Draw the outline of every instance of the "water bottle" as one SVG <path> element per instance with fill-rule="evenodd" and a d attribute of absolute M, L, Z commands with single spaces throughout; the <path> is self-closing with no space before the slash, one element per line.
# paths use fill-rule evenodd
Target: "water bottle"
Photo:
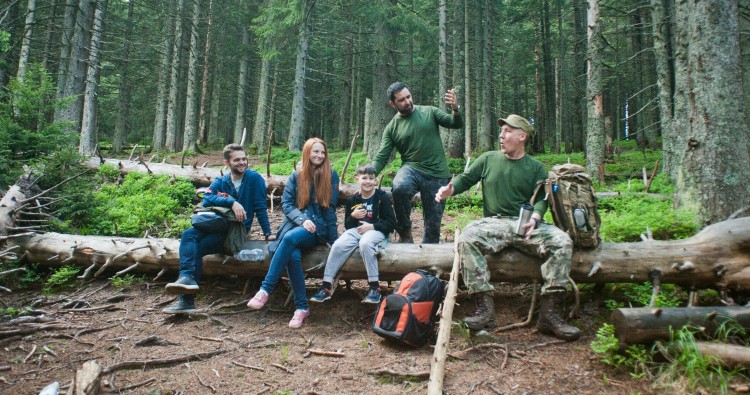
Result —
<path fill-rule="evenodd" d="M 573 214 L 575 225 L 579 230 L 583 230 L 583 231 L 587 230 L 586 214 L 586 209 L 582 207 L 579 207 L 574 209 Z"/>
<path fill-rule="evenodd" d="M 235 258 L 239 260 L 246 261 L 254 261 L 256 262 L 263 261 L 265 257 L 263 250 L 258 248 L 249 250 L 247 249 L 242 250 L 235 254 Z"/>
<path fill-rule="evenodd" d="M 528 203 L 523 203 L 520 209 L 518 222 L 515 230 L 516 234 L 520 236 L 524 236 L 526 232 L 526 228 L 522 225 L 528 223 L 534 211 L 534 207 Z"/>

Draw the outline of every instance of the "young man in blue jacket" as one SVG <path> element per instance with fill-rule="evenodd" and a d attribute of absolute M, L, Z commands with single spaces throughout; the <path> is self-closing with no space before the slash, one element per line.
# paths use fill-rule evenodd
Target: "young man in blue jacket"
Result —
<path fill-rule="evenodd" d="M 267 240 L 275 239 L 271 234 L 266 201 L 267 191 L 264 179 L 255 171 L 248 169 L 247 157 L 243 147 L 237 144 L 229 144 L 223 149 L 224 163 L 231 170 L 228 174 L 216 178 L 211 184 L 203 199 L 203 207 L 221 207 L 230 208 L 237 220 L 243 224 L 246 231 L 250 230 L 255 215 Z M 195 312 L 194 295 L 198 292 L 202 268 L 202 259 L 206 255 L 224 252 L 224 244 L 227 231 L 208 233 L 190 226 L 182 235 L 179 249 L 180 261 L 179 279 L 166 285 L 166 292 L 180 295 L 178 301 L 162 310 L 166 314 L 182 314 Z"/>

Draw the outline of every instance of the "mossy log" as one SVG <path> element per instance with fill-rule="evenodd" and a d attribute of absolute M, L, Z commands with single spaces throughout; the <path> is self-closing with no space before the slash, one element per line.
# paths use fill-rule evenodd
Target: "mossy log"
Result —
<path fill-rule="evenodd" d="M 750 218 L 740 218 L 708 226 L 698 234 L 688 239 L 669 241 L 650 241 L 630 243 L 603 243 L 596 249 L 574 251 L 570 276 L 576 283 L 616 283 L 621 282 L 642 283 L 658 275 L 661 283 L 669 283 L 698 288 L 724 288 L 742 290 L 750 289 Z M 54 266 L 76 264 L 103 272 L 102 265 L 115 270 L 152 271 L 169 270 L 176 271 L 179 265 L 178 249 L 180 240 L 171 239 L 129 238 L 73 235 L 53 233 L 26 235 L 7 240 L 8 245 L 18 245 L 18 252 L 26 262 Z M 451 244 L 391 244 L 378 256 L 381 280 L 398 280 L 407 273 L 420 268 L 433 268 L 445 273 L 450 273 L 453 255 Z M 487 257 L 493 281 L 523 283 L 541 279 L 540 266 L 542 262 L 540 258 L 526 255 L 514 249 L 510 249 Z M 258 262 L 245 262 L 221 255 L 212 255 L 204 258 L 204 273 L 209 276 L 233 276 L 262 277 L 268 269 L 269 259 L 266 252 L 265 260 Z M 325 245 L 306 251 L 303 257 L 303 265 L 311 277 L 321 277 L 329 249 Z M 365 279 L 366 274 L 361 257 L 355 252 L 342 268 L 342 279 Z M 245 244 L 247 249 L 260 248 L 265 252 L 267 244 L 261 241 L 250 241 Z"/>

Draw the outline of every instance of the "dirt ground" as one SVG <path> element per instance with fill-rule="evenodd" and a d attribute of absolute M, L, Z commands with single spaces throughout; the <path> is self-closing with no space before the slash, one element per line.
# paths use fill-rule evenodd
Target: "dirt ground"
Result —
<path fill-rule="evenodd" d="M 162 314 L 161 309 L 175 299 L 163 292 L 166 281 L 152 282 L 150 273 L 142 282 L 120 289 L 104 279 L 79 284 L 74 290 L 45 297 L 38 290 L 14 290 L 0 299 L 5 306 L 34 308 L 32 317 L 0 322 L 0 394 L 37 394 L 45 386 L 56 381 L 66 388 L 85 361 L 93 360 L 114 372 L 102 375 L 101 393 L 168 394 L 383 394 L 426 393 L 428 380 L 421 375 L 430 371 L 433 346 L 414 349 L 386 342 L 371 331 L 375 307 L 360 303 L 368 284 L 355 280 L 350 288 L 342 285 L 328 303 L 311 305 L 311 314 L 298 331 L 286 327 L 294 308 L 285 306 L 289 287 L 281 286 L 272 294 L 267 308 L 250 312 L 244 305 L 259 287 L 259 280 L 204 278 L 196 304 L 202 314 L 174 316 Z M 600 301 L 584 295 L 581 318 L 574 321 L 583 331 L 582 339 L 565 344 L 537 332 L 534 326 L 475 336 L 464 333 L 454 324 L 445 372 L 444 394 L 603 394 L 650 393 L 649 383 L 609 369 L 594 358 L 589 346 L 605 312 Z M 496 284 L 495 304 L 500 325 L 524 321 L 532 298 L 530 285 Z M 473 312 L 474 303 L 461 296 L 454 312 L 454 321 Z M 415 237 L 419 241 L 422 231 L 421 212 L 413 212 Z M 321 280 L 308 280 L 308 295 L 312 294 Z M 272 227 L 277 230 L 281 217 L 275 212 Z M 380 283 L 386 294 L 397 284 Z M 393 372 L 415 376 L 397 376 Z"/>

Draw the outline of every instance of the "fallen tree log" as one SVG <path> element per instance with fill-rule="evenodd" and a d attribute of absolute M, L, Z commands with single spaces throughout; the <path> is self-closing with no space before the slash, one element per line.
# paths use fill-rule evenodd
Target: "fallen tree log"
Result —
<path fill-rule="evenodd" d="M 745 347 L 736 345 L 702 342 L 696 342 L 696 348 L 705 356 L 712 356 L 718 359 L 723 364 L 730 367 L 739 367 L 750 368 L 750 347 Z"/>
<path fill-rule="evenodd" d="M 691 238 L 671 241 L 651 241 L 631 243 L 603 243 L 596 249 L 574 251 L 570 276 L 576 283 L 645 282 L 657 274 L 661 283 L 669 283 L 698 288 L 726 288 L 736 290 L 750 290 L 750 218 L 741 218 L 710 225 Z M 9 246 L 17 245 L 26 262 L 57 266 L 75 263 L 100 273 L 106 268 L 121 270 L 128 269 L 139 272 L 177 270 L 179 239 L 147 239 L 72 235 L 52 233 L 19 236 L 7 241 Z M 421 268 L 434 268 L 444 273 L 450 272 L 453 257 L 451 244 L 391 244 L 379 254 L 380 279 L 385 280 L 398 280 L 409 272 Z M 521 253 L 513 248 L 487 257 L 493 281 L 520 282 L 541 281 L 540 266 L 542 259 Z M 233 275 L 255 277 L 263 277 L 268 269 L 269 259 L 267 254 L 262 262 L 245 262 L 221 255 L 212 255 L 204 258 L 204 274 L 211 276 Z M 329 249 L 323 246 L 308 250 L 303 257 L 303 266 L 311 277 L 321 277 Z M 362 279 L 367 277 L 360 255 L 353 253 L 341 270 L 342 279 Z M 245 247 L 249 249 L 259 248 L 266 252 L 267 243 L 260 241 L 248 241 Z"/>
<path fill-rule="evenodd" d="M 745 330 L 750 330 L 750 307 L 725 307 L 720 306 L 714 307 L 662 308 L 645 307 L 639 308 L 624 308 L 616 309 L 611 315 L 611 321 L 615 328 L 615 335 L 622 344 L 642 344 L 651 343 L 657 340 L 668 340 L 670 336 L 670 328 L 677 330 L 687 325 L 694 325 L 705 329 L 707 333 L 712 334 L 718 326 L 730 319 L 735 319 Z"/>
<path fill-rule="evenodd" d="M 189 180 L 197 187 L 208 187 L 215 177 L 223 175 L 224 169 L 215 167 L 206 167 L 196 163 L 186 166 L 162 163 L 144 162 L 137 160 L 124 160 L 108 158 L 103 158 L 104 163 L 112 165 L 118 168 L 121 174 L 127 174 L 131 172 L 147 172 L 155 175 L 184 178 Z M 284 176 L 261 174 L 266 183 L 269 194 L 279 198 L 282 194 L 288 177 Z M 347 198 L 359 189 L 358 185 L 341 182 L 339 187 L 340 189 L 339 204 L 343 204 Z M 85 165 L 90 168 L 97 169 L 102 165 L 102 160 L 93 156 Z M 597 197 L 602 198 L 620 195 L 620 192 L 598 192 Z M 663 197 L 663 195 L 655 194 L 646 194 L 653 197 Z M 390 192 L 390 187 L 381 187 L 385 191 Z M 412 200 L 417 200 L 419 193 Z"/>

